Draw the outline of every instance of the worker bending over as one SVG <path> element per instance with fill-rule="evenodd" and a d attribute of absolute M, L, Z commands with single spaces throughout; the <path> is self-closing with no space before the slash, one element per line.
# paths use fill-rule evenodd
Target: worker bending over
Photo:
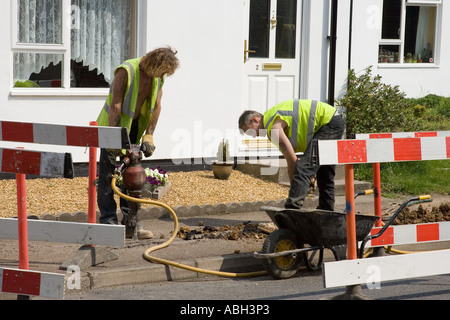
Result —
<path fill-rule="evenodd" d="M 287 161 L 288 171 L 291 183 L 288 199 L 285 204 L 285 208 L 301 209 L 310 187 L 311 178 L 316 174 L 317 184 L 319 191 L 319 202 L 318 209 L 334 211 L 335 196 L 334 189 L 335 165 L 326 165 L 322 166 L 310 164 L 310 157 L 312 150 L 312 140 L 334 140 L 342 138 L 344 131 L 344 122 L 341 115 L 337 115 L 336 108 L 323 102 L 296 99 L 282 102 L 262 114 L 256 111 L 249 110 L 244 112 L 239 119 L 239 128 L 245 133 L 253 137 L 266 135 L 279 149 Z M 296 152 L 304 154 L 298 158 Z"/>

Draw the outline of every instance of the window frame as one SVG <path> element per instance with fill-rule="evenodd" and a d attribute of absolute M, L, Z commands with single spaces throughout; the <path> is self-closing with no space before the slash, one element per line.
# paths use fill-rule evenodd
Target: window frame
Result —
<path fill-rule="evenodd" d="M 397 63 L 378 63 L 378 68 L 396 68 L 400 67 L 405 68 L 439 68 L 441 40 L 442 10 L 441 8 L 442 0 L 402 0 L 400 32 L 400 39 L 382 39 L 382 24 L 380 30 L 380 39 L 378 44 L 378 48 L 383 45 L 399 46 L 400 48 L 401 57 Z M 433 63 L 404 63 L 404 57 L 406 20 L 406 11 L 408 6 L 428 6 L 436 8 L 435 36 L 435 44 L 433 50 Z M 383 12 L 383 8 L 384 2 L 382 4 L 381 12 Z"/>
<path fill-rule="evenodd" d="M 72 12 L 71 0 L 61 0 L 62 4 L 62 39 L 61 44 L 38 44 L 20 43 L 18 37 L 18 0 L 11 0 L 11 36 L 10 65 L 10 96 L 87 96 L 100 97 L 107 96 L 110 88 L 74 88 L 70 87 L 71 53 L 71 31 L 70 20 Z M 63 55 L 61 73 L 61 88 L 20 88 L 14 87 L 14 53 L 38 53 L 59 54 Z M 141 31 L 138 22 L 138 7 L 142 5 L 141 1 L 135 0 L 133 10 L 133 22 L 134 36 L 131 42 L 135 53 L 138 53 L 138 35 Z"/>

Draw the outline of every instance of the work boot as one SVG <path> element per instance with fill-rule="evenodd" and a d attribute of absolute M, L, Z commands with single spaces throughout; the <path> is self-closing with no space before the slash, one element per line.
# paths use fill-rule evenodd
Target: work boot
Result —
<path fill-rule="evenodd" d="M 137 234 L 138 240 L 152 239 L 153 238 L 153 234 L 151 231 L 147 230 L 144 229 L 140 220 L 139 215 L 137 217 L 137 226 L 136 224 Z"/>
<path fill-rule="evenodd" d="M 143 228 L 140 228 L 136 230 L 138 240 L 142 240 L 151 239 L 153 238 L 153 234 L 152 232 L 148 230 L 144 230 Z M 126 233 L 126 238 L 130 239 L 133 238 L 133 234 L 131 232 L 127 232 L 129 233 Z"/>
<path fill-rule="evenodd" d="M 143 230 L 145 229 L 141 228 L 137 230 L 137 235 L 139 240 L 151 239 L 153 238 L 153 234 L 152 232 L 148 230 Z"/>

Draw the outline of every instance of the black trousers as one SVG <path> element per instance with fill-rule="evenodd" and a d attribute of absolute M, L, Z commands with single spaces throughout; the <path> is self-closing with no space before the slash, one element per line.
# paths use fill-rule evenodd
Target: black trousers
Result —
<path fill-rule="evenodd" d="M 288 198 L 285 205 L 286 208 L 300 209 L 303 205 L 305 199 L 308 193 L 312 176 L 316 174 L 317 185 L 319 190 L 319 202 L 318 209 L 334 211 L 335 196 L 334 189 L 335 165 L 317 166 L 319 165 L 310 165 L 310 157 L 312 150 L 312 143 L 307 148 L 302 156 L 298 160 L 294 171 Z M 318 130 L 312 139 L 319 140 L 337 140 L 342 138 L 345 126 L 342 116 L 338 115 L 333 117 L 329 123 Z"/>
<path fill-rule="evenodd" d="M 118 224 L 117 209 L 117 204 L 114 198 L 114 193 L 111 186 L 112 176 L 113 175 L 117 165 L 117 157 L 106 149 L 101 149 L 100 157 L 98 167 L 97 203 L 99 208 L 100 214 L 99 222 L 103 224 Z M 137 120 L 134 120 L 129 135 L 131 144 L 137 144 Z M 131 210 L 128 206 L 128 201 L 122 198 L 121 197 L 119 205 L 123 214 L 129 214 Z M 121 192 L 126 194 L 126 191 L 123 187 L 119 188 Z M 139 221 L 139 214 L 138 219 Z"/>

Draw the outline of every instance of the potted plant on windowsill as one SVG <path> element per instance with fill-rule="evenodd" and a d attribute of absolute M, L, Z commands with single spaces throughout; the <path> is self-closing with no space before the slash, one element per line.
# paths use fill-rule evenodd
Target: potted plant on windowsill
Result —
<path fill-rule="evenodd" d="M 212 163 L 212 168 L 215 179 L 227 180 L 231 174 L 233 169 L 233 163 L 230 159 L 229 145 L 228 140 L 223 139 L 219 144 L 218 149 L 217 156 L 217 160 Z"/>

